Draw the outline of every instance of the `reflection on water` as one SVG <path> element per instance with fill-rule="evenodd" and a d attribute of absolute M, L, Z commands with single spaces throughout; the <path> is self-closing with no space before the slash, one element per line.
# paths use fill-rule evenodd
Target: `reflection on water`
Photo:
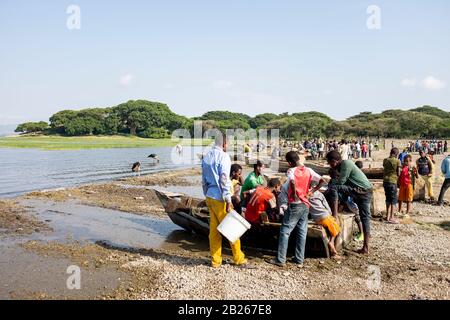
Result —
<path fill-rule="evenodd" d="M 52 241 L 65 241 L 66 239 L 91 242 L 102 241 L 113 243 L 123 247 L 142 248 L 156 248 L 165 242 L 169 234 L 174 231 L 181 229 L 166 218 L 161 218 L 137 215 L 110 209 L 103 208 L 84 205 L 74 202 L 55 202 L 40 200 L 24 200 L 20 203 L 30 208 L 37 216 L 41 220 L 46 221 L 54 231 L 49 234 L 35 234 L 34 237 L 39 240 Z"/>
<path fill-rule="evenodd" d="M 202 255 L 209 255 L 209 242 L 207 237 L 188 232 L 179 227 L 166 217 L 142 216 L 120 211 L 80 204 L 74 201 L 64 202 L 55 202 L 37 199 L 32 200 L 20 200 L 21 204 L 29 208 L 40 220 L 45 221 L 53 230 L 52 232 L 36 233 L 26 239 L 31 240 L 66 242 L 76 241 L 94 243 L 107 247 L 126 250 L 157 249 L 176 251 L 187 251 L 191 253 Z M 249 257 L 257 257 L 261 255 L 274 252 L 276 241 L 262 237 L 261 239 L 252 239 L 252 241 L 243 241 L 242 246 Z M 231 254 L 230 247 L 224 238 L 224 245 L 223 249 L 227 256 Z"/>
<path fill-rule="evenodd" d="M 129 250 L 153 249 L 153 248 L 169 250 L 183 250 L 205 254 L 209 252 L 209 244 L 207 238 L 186 231 L 171 222 L 167 217 L 142 216 L 120 211 L 80 204 L 74 201 L 64 202 L 56 202 L 35 199 L 31 200 L 22 200 L 21 204 L 29 208 L 40 220 L 45 221 L 53 230 L 52 232 L 38 233 L 29 236 L 29 240 L 54 241 L 60 242 L 75 241 L 94 243 L 108 247 Z"/>
<path fill-rule="evenodd" d="M 202 147 L 184 147 L 183 156 L 173 155 L 173 147 L 155 147 L 153 148 L 129 148 L 61 151 L 49 151 L 33 149 L 16 149 L 0 148 L 0 197 L 13 196 L 40 189 L 49 189 L 72 186 L 87 183 L 111 180 L 134 175 L 131 171 L 132 164 L 137 161 L 141 162 L 141 174 L 156 172 L 169 169 L 188 167 L 199 164 L 199 160 L 196 154 L 202 152 Z M 154 152 L 160 159 L 160 163 L 155 165 L 154 160 L 146 157 Z"/>

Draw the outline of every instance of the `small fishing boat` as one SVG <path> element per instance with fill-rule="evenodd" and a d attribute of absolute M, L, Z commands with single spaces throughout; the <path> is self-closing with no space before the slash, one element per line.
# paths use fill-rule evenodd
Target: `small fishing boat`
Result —
<path fill-rule="evenodd" d="M 307 161 L 304 165 L 312 169 L 319 174 L 323 176 L 323 175 L 327 175 L 329 174 L 329 170 L 330 168 L 328 164 L 322 163 L 318 163 Z M 383 168 L 363 168 L 362 170 L 365 175 L 370 179 L 383 179 Z M 281 172 L 286 172 L 289 168 L 287 161 L 283 160 L 279 160 L 278 163 L 278 171 Z"/>
<path fill-rule="evenodd" d="M 180 193 L 175 193 L 158 190 L 155 191 L 171 221 L 186 230 L 204 236 L 206 240 L 209 233 L 209 212 L 206 206 L 205 200 L 191 197 Z M 269 250 L 276 251 L 281 223 L 268 222 L 256 225 L 252 225 L 251 229 L 241 238 L 244 246 L 250 245 L 255 248 L 263 250 Z M 330 257 L 329 247 L 328 246 L 329 236 L 324 228 L 309 221 L 306 246 L 306 255 L 309 257 Z M 350 242 L 352 238 L 353 230 L 353 214 L 340 214 L 339 218 L 342 229 L 341 238 L 338 249 Z M 291 237 L 293 241 L 295 237 Z"/>

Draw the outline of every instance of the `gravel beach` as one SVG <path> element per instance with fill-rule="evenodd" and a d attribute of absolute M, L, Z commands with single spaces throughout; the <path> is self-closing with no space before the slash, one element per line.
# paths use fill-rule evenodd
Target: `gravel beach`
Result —
<path fill-rule="evenodd" d="M 280 268 L 267 264 L 264 260 L 271 257 L 267 252 L 243 246 L 251 267 L 243 269 L 232 265 L 229 248 L 225 250 L 225 264 L 219 269 L 212 269 L 209 264 L 208 239 L 178 230 L 176 240 L 167 240 L 171 245 L 150 247 L 142 246 L 124 246 L 120 244 L 101 241 L 53 241 L 50 236 L 37 239 L 25 235 L 38 228 L 51 229 L 35 215 L 32 207 L 21 207 L 20 202 L 31 199 L 56 203 L 72 201 L 95 207 L 107 208 L 129 213 L 133 216 L 158 217 L 170 224 L 152 188 L 200 187 L 199 168 L 169 172 L 99 184 L 95 184 L 60 190 L 35 192 L 0 204 L 2 209 L 2 229 L 8 230 L 21 240 L 12 244 L 31 254 L 47 259 L 63 259 L 79 266 L 92 276 L 89 281 L 101 290 L 79 291 L 79 297 L 91 299 L 320 299 L 450 299 L 450 206 L 439 207 L 426 203 L 414 203 L 414 213 L 408 217 L 400 217 L 401 224 L 393 225 L 380 221 L 380 212 L 373 217 L 373 230 L 371 252 L 367 257 L 355 253 L 360 244 L 353 242 L 342 251 L 343 259 L 339 261 L 328 259 L 307 259 L 302 269 L 289 262 L 286 268 Z M 19 297 L 46 299 L 72 298 L 70 295 L 41 288 L 21 293 Z M 18 213 L 26 218 L 23 227 L 11 222 Z M 107 273 L 98 271 L 101 276 L 95 276 L 95 270 L 112 270 L 110 280 Z M 23 281 L 34 281 L 33 274 Z M 20 227 L 26 232 L 22 236 Z M 11 294 L 2 298 L 12 298 Z"/>

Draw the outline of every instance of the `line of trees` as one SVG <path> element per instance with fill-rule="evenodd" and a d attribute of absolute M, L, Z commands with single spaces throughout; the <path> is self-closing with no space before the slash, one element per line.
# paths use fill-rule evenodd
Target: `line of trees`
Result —
<path fill-rule="evenodd" d="M 50 119 L 50 123 L 44 122 L 30 122 L 22 124 L 17 127 L 16 132 L 29 133 L 43 132 L 49 134 L 58 134 L 70 136 L 130 134 L 148 138 L 163 138 L 170 137 L 171 132 L 176 129 L 189 129 L 192 133 L 194 120 L 203 120 L 203 130 L 214 128 L 224 131 L 226 129 L 279 129 L 282 137 L 292 139 L 323 137 L 374 136 L 386 138 L 404 138 L 411 137 L 450 138 L 450 113 L 435 107 L 427 106 L 409 110 L 387 110 L 380 113 L 362 112 L 343 121 L 337 121 L 320 112 L 284 113 L 280 114 L 268 113 L 261 114 L 251 117 L 245 114 L 226 111 L 211 111 L 204 114 L 200 117 L 190 118 L 173 113 L 166 104 L 142 100 L 131 100 L 114 107 L 104 108 L 94 108 L 79 110 L 64 110 L 56 113 Z"/>
<path fill-rule="evenodd" d="M 50 119 L 50 126 L 49 133 L 53 133 L 71 136 L 90 135 L 106 135 L 127 134 L 136 135 L 147 138 L 163 138 L 170 137 L 171 132 L 178 128 L 191 128 L 193 120 L 187 118 L 176 114 L 165 104 L 143 100 L 132 100 L 111 108 L 97 108 L 85 109 L 77 111 L 71 110 L 64 110 L 56 113 Z"/>

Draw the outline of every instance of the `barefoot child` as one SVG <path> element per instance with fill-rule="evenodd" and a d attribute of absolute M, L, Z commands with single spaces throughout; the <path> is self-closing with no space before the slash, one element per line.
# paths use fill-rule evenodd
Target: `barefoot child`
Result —
<path fill-rule="evenodd" d="M 323 226 L 329 233 L 331 237 L 328 244 L 330 250 L 330 254 L 335 258 L 340 258 L 336 249 L 337 238 L 340 232 L 340 227 L 336 220 L 331 213 L 331 209 L 324 195 L 319 191 L 315 191 L 309 199 L 310 205 L 309 212 L 311 216 L 315 223 Z"/>
<path fill-rule="evenodd" d="M 383 164 L 384 171 L 383 172 L 383 185 L 385 193 L 386 201 L 387 223 L 397 224 L 398 222 L 395 218 L 394 208 L 398 202 L 398 178 L 400 174 L 401 168 L 401 163 L 398 159 L 399 149 L 394 147 L 392 149 L 388 158 L 384 159 Z"/>
<path fill-rule="evenodd" d="M 399 214 L 401 211 L 403 202 L 406 202 L 407 209 L 406 214 L 410 214 L 411 208 L 411 204 L 413 200 L 414 191 L 413 186 L 413 179 L 418 177 L 417 169 L 412 166 L 412 159 L 411 155 L 405 155 L 403 165 L 399 179 L 399 185 L 400 189 L 399 194 Z"/>

